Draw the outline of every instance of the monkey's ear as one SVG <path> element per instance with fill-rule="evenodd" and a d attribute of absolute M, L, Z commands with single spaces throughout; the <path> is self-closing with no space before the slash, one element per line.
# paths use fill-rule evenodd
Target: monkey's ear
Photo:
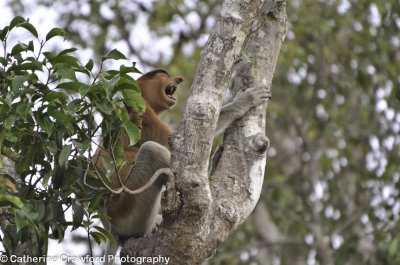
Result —
<path fill-rule="evenodd" d="M 173 78 L 176 83 L 179 84 L 183 82 L 184 80 L 185 79 L 181 76 L 178 76 Z"/>

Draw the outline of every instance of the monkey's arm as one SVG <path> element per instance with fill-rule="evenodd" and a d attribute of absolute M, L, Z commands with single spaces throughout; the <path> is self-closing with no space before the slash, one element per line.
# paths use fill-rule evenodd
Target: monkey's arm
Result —
<path fill-rule="evenodd" d="M 241 94 L 237 95 L 232 102 L 224 106 L 221 110 L 215 134 L 216 135 L 224 131 L 232 122 L 241 117 L 245 114 L 252 108 L 261 104 L 266 104 L 267 100 L 271 98 L 270 90 L 265 87 L 261 86 L 260 87 L 252 88 L 247 90 Z"/>

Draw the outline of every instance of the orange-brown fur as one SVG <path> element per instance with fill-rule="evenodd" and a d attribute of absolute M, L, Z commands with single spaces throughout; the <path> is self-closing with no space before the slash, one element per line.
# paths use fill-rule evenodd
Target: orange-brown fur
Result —
<path fill-rule="evenodd" d="M 146 105 L 146 110 L 142 119 L 142 125 L 138 124 L 141 129 L 141 137 L 137 144 L 133 146 L 129 146 L 129 138 L 127 134 L 123 129 L 121 132 L 120 139 L 124 148 L 124 161 L 128 162 L 119 172 L 122 181 L 131 190 L 136 189 L 145 184 L 142 180 L 132 180 L 126 181 L 132 167 L 132 163 L 135 159 L 137 152 L 143 144 L 148 141 L 154 141 L 168 148 L 168 137 L 172 132 L 170 128 L 159 119 L 159 116 L 165 111 L 173 107 L 176 101 L 165 96 L 165 90 L 168 85 L 177 85 L 184 81 L 183 77 L 170 77 L 165 70 L 157 69 L 145 74 L 138 79 L 138 83 L 141 89 Z M 127 215 L 131 214 L 132 210 L 137 206 L 137 196 L 122 193 L 118 195 L 113 195 L 107 205 L 107 213 L 111 218 L 111 222 L 114 226 L 124 219 Z M 101 168 L 104 169 L 102 162 L 101 155 L 109 153 L 103 150 L 97 152 L 94 158 L 95 163 Z M 120 187 L 119 181 L 115 172 L 111 177 L 111 182 L 114 189 Z M 132 108 L 128 107 L 128 112 L 130 112 L 132 122 L 138 121 L 137 115 Z M 138 178 L 141 176 L 132 176 L 129 178 Z"/>

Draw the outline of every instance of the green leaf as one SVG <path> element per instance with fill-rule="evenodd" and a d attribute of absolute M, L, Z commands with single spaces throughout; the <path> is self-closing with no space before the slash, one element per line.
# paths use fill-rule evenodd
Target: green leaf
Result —
<path fill-rule="evenodd" d="M 93 67 L 93 61 L 91 58 L 85 66 L 85 68 L 89 70 L 90 71 L 92 71 Z"/>
<path fill-rule="evenodd" d="M 76 67 L 75 71 L 78 72 L 82 73 L 88 76 L 89 78 L 91 75 L 90 71 L 86 69 L 83 65 L 82 66 L 78 60 L 78 67 Z"/>
<path fill-rule="evenodd" d="M 115 240 L 112 234 L 107 230 L 102 227 L 98 226 L 93 226 L 93 228 L 94 228 L 104 235 L 105 237 L 111 241 L 113 242 L 111 243 L 115 243 Z"/>
<path fill-rule="evenodd" d="M 25 204 L 23 208 L 21 209 L 17 209 L 14 211 L 16 226 L 17 224 L 17 230 L 18 232 L 23 228 L 28 225 L 32 228 L 33 228 L 37 229 L 38 219 L 39 215 L 33 207 L 33 206 L 29 204 Z"/>
<path fill-rule="evenodd" d="M 7 34 L 10 30 L 9 26 L 7 26 L 3 28 L 0 32 L 0 40 L 3 41 L 4 41 L 7 35 Z"/>
<path fill-rule="evenodd" d="M 123 74 L 122 76 L 121 74 L 120 83 L 122 84 L 126 84 L 124 83 L 134 85 L 135 88 L 134 89 L 138 91 L 142 91 L 141 90 L 138 83 L 137 82 L 137 81 L 130 76 L 125 74 Z"/>
<path fill-rule="evenodd" d="M 11 55 L 15 55 L 24 51 L 27 51 L 28 50 L 28 46 L 26 44 L 22 43 L 19 43 L 17 44 L 13 47 L 11 51 Z"/>
<path fill-rule="evenodd" d="M 47 142 L 47 147 L 50 152 L 54 155 L 56 155 L 57 151 L 58 151 L 57 144 L 55 140 L 51 140 Z"/>
<path fill-rule="evenodd" d="M 123 127 L 127 134 L 128 134 L 130 141 L 130 146 L 134 145 L 137 143 L 141 136 L 140 132 L 136 125 L 134 124 L 130 121 L 123 123 Z"/>
<path fill-rule="evenodd" d="M 130 117 L 128 112 L 126 108 L 117 108 L 117 114 L 121 122 L 124 123 L 130 120 Z"/>
<path fill-rule="evenodd" d="M 61 243 L 63 241 L 65 233 L 65 229 L 63 225 L 62 226 L 59 222 L 57 223 L 56 224 L 56 231 L 53 230 L 53 234 L 58 238 L 58 243 Z"/>
<path fill-rule="evenodd" d="M 96 214 L 92 216 L 92 219 L 98 219 L 111 220 L 110 216 L 103 214 Z"/>
<path fill-rule="evenodd" d="M 56 54 L 52 52 L 43 52 L 43 54 L 45 57 L 49 62 L 53 62 L 54 58 L 55 60 Z"/>
<path fill-rule="evenodd" d="M 89 85 L 79 82 L 63 82 L 65 83 L 61 83 L 56 87 L 59 88 L 65 89 L 70 91 L 75 92 L 88 91 L 90 87 Z M 84 96 L 83 94 L 82 96 Z"/>
<path fill-rule="evenodd" d="M 55 220 L 61 222 L 61 223 L 65 222 L 64 211 L 61 204 L 62 203 L 52 200 L 46 205 L 46 209 L 44 214 L 43 221 L 47 221 L 46 222 Z"/>
<path fill-rule="evenodd" d="M 16 207 L 21 208 L 25 205 L 24 204 L 19 197 L 14 196 L 6 194 L 4 195 L 0 195 L 0 201 L 5 200 L 9 201 L 10 202 L 16 206 Z"/>
<path fill-rule="evenodd" d="M 67 162 L 72 150 L 72 145 L 66 145 L 62 150 L 59 157 L 58 161 L 60 166 L 63 167 L 67 167 Z"/>
<path fill-rule="evenodd" d="M 37 38 L 38 38 L 38 34 L 36 29 L 33 25 L 28 22 L 25 22 L 17 26 L 22 27 L 28 30 L 33 35 Z"/>
<path fill-rule="evenodd" d="M 7 141 L 14 143 L 16 143 L 20 141 L 20 138 L 16 136 L 13 132 L 9 131 L 5 131 L 4 134 Z M 17 173 L 19 173 L 18 171 L 17 169 Z"/>
<path fill-rule="evenodd" d="M 29 61 L 31 61 L 29 62 L 35 63 L 41 66 L 43 64 L 34 57 L 30 56 L 31 57 L 28 57 L 24 60 Z M 31 79 L 38 80 L 38 76 L 35 74 L 31 74 L 30 77 Z"/>
<path fill-rule="evenodd" d="M 108 59 L 115 59 L 113 60 L 125 59 L 125 60 L 127 59 L 124 54 L 123 54 L 116 49 L 115 49 L 111 51 L 107 54 L 108 55 L 102 57 L 102 61 L 104 61 Z"/>
<path fill-rule="evenodd" d="M 64 30 L 60 28 L 54 28 L 49 31 L 49 32 L 46 36 L 46 41 L 47 41 L 56 36 L 63 36 L 65 39 L 67 36 L 67 32 Z"/>
<path fill-rule="evenodd" d="M 50 102 L 54 100 L 55 99 L 63 98 L 64 99 L 68 99 L 68 97 L 65 93 L 61 92 L 52 92 L 48 94 L 43 98 L 43 101 L 47 101 Z"/>
<path fill-rule="evenodd" d="M 142 74 L 141 71 L 139 71 L 136 67 L 135 68 L 136 64 L 137 63 L 133 62 L 131 67 L 129 67 L 122 65 L 120 66 L 120 70 L 121 74 L 132 73 L 137 73 Z"/>
<path fill-rule="evenodd" d="M 16 26 L 21 23 L 24 23 L 25 21 L 25 19 L 24 18 L 20 16 L 16 16 L 16 17 L 11 20 L 13 21 L 11 21 L 9 26 L 10 30 Z"/>
<path fill-rule="evenodd" d="M 95 102 L 96 106 L 98 109 L 98 110 L 107 115 L 111 115 L 112 109 L 113 111 L 113 106 L 110 101 L 106 98 L 103 98 Z"/>
<path fill-rule="evenodd" d="M 106 93 L 106 97 L 109 98 L 110 98 L 112 91 L 115 85 L 119 80 L 120 79 L 120 75 L 118 73 L 117 75 L 112 78 L 113 79 L 108 80 L 103 77 L 101 78 L 103 86 L 104 89 Z"/>
<path fill-rule="evenodd" d="M 79 68 L 78 59 L 72 56 L 67 55 L 63 55 L 61 56 L 57 55 L 54 59 L 53 64 L 61 63 L 74 67 Z"/>
<path fill-rule="evenodd" d="M 77 149 L 79 153 L 79 154 L 83 156 L 86 151 L 90 148 L 90 141 L 88 140 L 86 140 L 82 143 L 79 142 L 75 140 L 72 140 Z"/>
<path fill-rule="evenodd" d="M 62 167 L 61 168 L 57 165 L 55 173 L 52 178 L 52 184 L 54 188 L 55 189 L 59 189 L 62 185 L 64 180 L 65 174 L 65 169 L 66 168 Z"/>
<path fill-rule="evenodd" d="M 34 52 L 34 46 L 33 41 L 29 41 L 28 46 L 27 50 L 28 49 L 30 51 Z"/>
<path fill-rule="evenodd" d="M 12 82 L 12 86 L 13 90 L 19 89 L 28 78 L 29 77 L 23 76 L 15 76 Z"/>
<path fill-rule="evenodd" d="M 80 227 L 81 224 L 83 220 L 84 214 L 84 209 L 81 205 L 77 205 L 75 201 L 72 205 L 73 215 L 73 226 L 71 230 L 72 231 Z"/>
<path fill-rule="evenodd" d="M 40 149 L 41 145 L 41 143 L 37 142 L 31 144 L 22 151 L 25 151 L 22 156 L 21 155 L 17 161 L 16 160 L 15 168 L 18 174 L 19 174 L 30 169 L 31 166 L 33 166 L 33 162 L 35 158 L 37 153 Z"/>
<path fill-rule="evenodd" d="M 0 102 L 1 102 L 6 105 L 11 109 L 12 107 L 11 108 L 11 104 L 7 99 L 1 98 L 0 97 Z"/>
<path fill-rule="evenodd" d="M 96 242 L 96 243 L 100 245 L 102 241 L 103 242 L 106 242 L 107 240 L 107 238 L 102 234 L 98 232 L 90 232 L 90 234 Z"/>
<path fill-rule="evenodd" d="M 18 232 L 23 228 L 29 224 L 27 223 L 29 223 L 27 218 L 25 218 L 25 215 L 23 211 L 19 210 L 15 210 L 15 214 L 14 212 L 15 217 L 15 221 L 17 228 L 17 232 Z"/>
<path fill-rule="evenodd" d="M 133 90 L 141 94 L 141 90 L 138 83 L 132 78 L 128 76 L 121 76 L 119 83 L 115 88 L 114 93 L 118 91 L 125 90 Z"/>
<path fill-rule="evenodd" d="M 16 117 L 15 116 L 11 116 L 5 120 L 3 125 L 5 126 L 3 127 L 7 130 L 10 130 L 14 124 L 16 119 Z"/>
<path fill-rule="evenodd" d="M 10 70 L 18 71 L 25 70 L 30 70 L 34 71 L 39 70 L 37 71 L 42 71 L 42 64 L 39 62 L 35 62 L 37 63 L 30 63 L 18 64 L 14 66 L 11 67 Z"/>
<path fill-rule="evenodd" d="M 114 148 L 114 154 L 117 165 L 118 166 L 119 166 L 123 163 L 124 155 L 124 148 L 122 142 L 118 139 Z"/>
<path fill-rule="evenodd" d="M 26 116 L 28 112 L 29 108 L 29 103 L 27 102 L 21 102 L 19 103 L 18 104 L 16 109 L 16 113 L 25 121 L 26 121 Z"/>
<path fill-rule="evenodd" d="M 69 117 L 67 115 L 60 111 L 53 110 L 49 110 L 49 114 L 57 120 L 61 125 L 66 126 L 69 121 Z"/>
<path fill-rule="evenodd" d="M 57 54 L 57 57 L 60 57 L 68 53 L 70 53 L 74 52 L 78 50 L 77 48 L 68 48 L 70 49 L 66 49 L 62 51 Z"/>
<path fill-rule="evenodd" d="M 109 177 L 114 173 L 115 169 L 115 165 L 110 155 L 102 155 L 103 162 L 106 172 L 105 171 L 107 179 Z"/>
<path fill-rule="evenodd" d="M 89 204 L 89 209 L 97 210 L 99 204 L 101 199 L 103 198 L 103 192 L 99 192 L 95 194 L 92 198 Z"/>
<path fill-rule="evenodd" d="M 108 220 L 112 219 L 108 216 L 104 214 L 96 214 L 92 216 L 91 219 L 102 219 Z"/>
<path fill-rule="evenodd" d="M 97 92 L 101 93 L 105 91 L 104 90 L 102 84 L 98 83 L 97 83 L 93 85 L 88 88 L 85 95 L 88 94 L 92 94 L 93 92 Z"/>
<path fill-rule="evenodd" d="M 79 88 L 79 93 L 82 97 L 86 96 L 88 92 L 89 92 L 92 87 L 87 85 L 81 85 Z"/>
<path fill-rule="evenodd" d="M 37 200 L 35 201 L 34 202 L 34 207 L 35 209 L 38 213 L 38 218 L 40 221 L 43 217 L 45 212 L 45 202 L 41 200 Z"/>
<path fill-rule="evenodd" d="M 75 72 L 72 68 L 64 64 L 60 65 L 57 65 L 56 70 L 56 71 L 61 77 L 65 79 L 69 79 L 73 81 L 77 81 L 76 77 Z"/>
<path fill-rule="evenodd" d="M 48 116 L 40 115 L 39 115 L 37 119 L 37 121 L 42 131 L 46 132 L 49 138 L 50 137 L 54 130 L 55 126 L 54 127 L 54 122 L 52 122 Z"/>
<path fill-rule="evenodd" d="M 7 66 L 8 62 L 6 61 L 8 60 L 3 57 L 0 57 L 0 62 L 3 66 Z M 1 32 L 0 30 L 0 34 L 1 36 Z"/>
<path fill-rule="evenodd" d="M 46 173 L 43 177 L 42 183 L 43 187 L 47 187 L 48 185 L 48 183 L 50 179 L 50 177 L 54 175 L 56 171 L 56 169 L 53 169 L 53 170 Z"/>
<path fill-rule="evenodd" d="M 124 88 L 122 91 L 123 98 L 123 102 L 134 108 L 137 112 L 144 112 L 146 108 L 146 105 L 140 91 L 137 91 L 133 85 L 127 84 L 123 84 L 120 86 L 130 87 L 128 88 Z"/>

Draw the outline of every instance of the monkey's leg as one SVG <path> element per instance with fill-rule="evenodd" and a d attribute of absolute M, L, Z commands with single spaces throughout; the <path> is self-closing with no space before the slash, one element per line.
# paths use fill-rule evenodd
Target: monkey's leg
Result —
<path fill-rule="evenodd" d="M 155 225 L 160 208 L 160 202 L 162 186 L 166 183 L 167 177 L 162 174 L 154 183 L 153 185 L 141 193 L 136 195 L 131 195 L 124 193 L 112 197 L 107 207 L 107 213 L 111 218 L 111 223 L 116 232 L 120 235 L 126 237 L 134 236 L 139 237 L 151 232 Z M 136 162 L 129 174 L 127 181 L 125 185 L 131 190 L 135 190 L 145 185 L 158 169 L 170 167 L 170 153 L 168 149 L 156 142 L 148 141 L 143 144 L 139 150 L 135 158 Z"/>

